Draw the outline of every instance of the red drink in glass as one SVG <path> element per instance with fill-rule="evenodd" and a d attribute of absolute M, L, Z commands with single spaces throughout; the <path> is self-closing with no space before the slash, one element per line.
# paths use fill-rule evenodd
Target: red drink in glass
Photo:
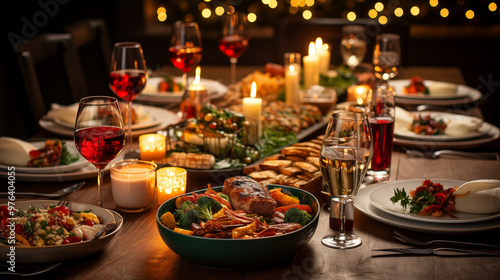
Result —
<path fill-rule="evenodd" d="M 371 125 L 373 138 L 373 155 L 371 163 L 371 170 L 377 171 L 381 171 L 390 168 L 391 156 L 392 152 L 393 140 L 394 120 L 390 117 L 377 117 L 375 118 L 370 118 L 369 121 Z"/>
<path fill-rule="evenodd" d="M 180 69 L 185 73 L 189 72 L 192 68 L 199 64 L 201 60 L 202 56 L 202 47 L 189 47 L 177 46 L 173 46 L 169 48 L 170 60 L 176 68 Z"/>
<path fill-rule="evenodd" d="M 115 94 L 127 102 L 131 102 L 144 88 L 146 84 L 146 75 L 145 71 L 141 70 L 122 70 L 112 71 L 110 74 L 110 84 Z"/>
<path fill-rule="evenodd" d="M 106 167 L 108 163 L 118 155 L 123 148 L 124 144 L 124 134 L 122 129 L 115 127 L 110 127 L 102 126 L 100 127 L 93 127 L 81 129 L 75 132 L 75 144 L 81 155 L 87 160 L 96 166 L 97 168 L 102 169 Z"/>
<path fill-rule="evenodd" d="M 226 36 L 219 40 L 219 49 L 226 55 L 231 58 L 239 58 L 243 52 L 247 49 L 248 45 L 248 39 L 245 37 L 237 35 L 232 35 L 234 36 Z"/>

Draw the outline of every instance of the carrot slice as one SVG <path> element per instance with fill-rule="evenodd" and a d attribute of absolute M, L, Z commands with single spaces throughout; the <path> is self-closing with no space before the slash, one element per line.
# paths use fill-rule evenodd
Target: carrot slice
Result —
<path fill-rule="evenodd" d="M 310 206 L 302 204 L 295 204 L 291 205 L 283 206 L 275 208 L 275 211 L 283 213 L 287 213 L 285 212 L 292 208 L 298 208 L 298 209 L 306 211 L 308 213 L 312 213 L 312 210 Z"/>

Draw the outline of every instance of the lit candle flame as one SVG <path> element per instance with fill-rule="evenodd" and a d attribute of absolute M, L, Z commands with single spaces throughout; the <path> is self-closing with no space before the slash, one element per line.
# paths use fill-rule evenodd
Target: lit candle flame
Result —
<path fill-rule="evenodd" d="M 327 51 L 329 49 L 329 45 L 327 44 L 323 44 L 323 50 Z"/>
<path fill-rule="evenodd" d="M 294 72 L 295 71 L 295 67 L 292 65 L 289 66 L 289 71 L 292 72 Z"/>
<path fill-rule="evenodd" d="M 315 54 L 315 44 L 314 42 L 310 42 L 308 51 L 308 55 L 310 56 L 314 56 Z"/>
<path fill-rule="evenodd" d="M 253 81 L 251 87 L 251 92 L 250 96 L 253 98 L 257 97 L 256 96 L 256 83 L 257 82 Z"/>
<path fill-rule="evenodd" d="M 321 37 L 318 37 L 315 42 L 317 50 L 318 49 L 322 49 L 323 47 L 323 41 Z"/>
<path fill-rule="evenodd" d="M 200 66 L 197 66 L 195 70 L 195 80 L 193 82 L 194 85 L 196 85 L 200 84 L 200 80 L 201 70 Z"/>

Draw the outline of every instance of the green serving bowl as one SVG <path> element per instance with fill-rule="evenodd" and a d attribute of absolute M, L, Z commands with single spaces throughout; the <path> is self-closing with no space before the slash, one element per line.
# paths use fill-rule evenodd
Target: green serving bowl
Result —
<path fill-rule="evenodd" d="M 258 238 L 254 239 L 221 239 L 201 237 L 187 235 L 175 232 L 162 224 L 160 218 L 165 212 L 173 212 L 175 208 L 175 198 L 170 199 L 161 205 L 158 210 L 156 216 L 156 220 L 159 232 L 163 240 L 170 249 L 182 257 L 191 261 L 211 267 L 239 269 L 267 266 L 271 264 L 291 257 L 304 245 L 309 242 L 316 230 L 319 217 L 319 203 L 315 196 L 308 192 L 301 189 L 291 187 L 276 185 L 269 185 L 269 189 L 280 188 L 289 192 L 300 199 L 300 203 L 309 205 L 313 211 L 312 215 L 313 219 L 304 227 L 296 231 L 276 236 Z M 217 192 L 222 192 L 222 186 L 211 188 Z M 193 193 L 202 193 L 207 190 L 200 190 Z"/>

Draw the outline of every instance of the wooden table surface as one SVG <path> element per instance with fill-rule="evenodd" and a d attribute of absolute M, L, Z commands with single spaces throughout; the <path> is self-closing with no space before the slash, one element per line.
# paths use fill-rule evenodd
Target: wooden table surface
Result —
<path fill-rule="evenodd" d="M 82 259 L 66 262 L 60 267 L 41 275 L 37 275 L 36 279 L 180 279 L 374 279 L 497 279 L 500 274 L 500 257 L 470 256 L 465 257 L 447 256 L 419 256 L 373 257 L 381 254 L 371 249 L 406 247 L 392 237 L 394 229 L 423 240 L 434 239 L 453 239 L 465 241 L 476 241 L 500 245 L 500 229 L 470 234 L 432 234 L 400 229 L 377 221 L 355 210 L 355 233 L 363 239 L 362 246 L 353 249 L 339 250 L 328 248 L 321 244 L 321 238 L 333 232 L 329 227 L 329 212 L 322 207 L 318 227 L 311 241 L 294 255 L 286 256 L 284 261 L 263 268 L 244 270 L 224 270 L 207 267 L 185 260 L 170 250 L 163 242 L 156 227 L 155 216 L 158 205 L 148 211 L 137 214 L 120 213 L 124 218 L 124 224 L 121 231 L 105 250 Z M 429 178 L 433 180 L 438 179 L 469 180 L 489 178 L 500 179 L 500 161 L 456 158 L 449 157 L 437 159 L 430 159 L 410 157 L 397 145 L 393 153 L 391 180 L 420 179 Z M 86 180 L 86 186 L 69 196 L 71 201 L 96 204 L 97 200 L 96 178 Z M 441 77 L 450 82 L 463 82 L 460 72 L 455 69 L 428 69 L 420 68 L 413 71 L 427 78 Z M 29 191 L 52 192 L 74 182 L 52 183 L 31 183 L 16 181 L 16 191 Z M 104 179 L 104 207 L 111 209 L 116 208 L 111 195 L 109 176 Z M 201 181 L 196 187 L 191 184 L 189 191 L 205 188 Z M 400 76 L 408 78 L 411 69 L 403 69 Z M 488 151 L 488 147 L 484 146 L 481 151 Z M 0 203 L 5 203 L 7 199 L 1 198 Z M 2 185 L 6 187 L 6 181 L 2 179 Z M 211 72 L 204 70 L 207 75 Z"/>

